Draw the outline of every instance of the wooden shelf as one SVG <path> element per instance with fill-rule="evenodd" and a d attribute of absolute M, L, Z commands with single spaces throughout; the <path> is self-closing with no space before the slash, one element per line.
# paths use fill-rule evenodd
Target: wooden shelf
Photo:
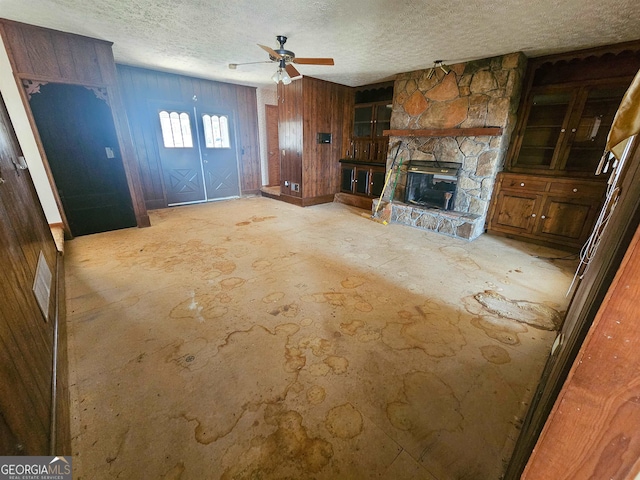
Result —
<path fill-rule="evenodd" d="M 399 136 L 422 137 L 437 137 L 460 136 L 497 136 L 502 135 L 503 129 L 499 127 L 481 127 L 477 128 L 462 128 L 440 129 L 428 129 L 420 130 L 416 129 L 396 130 L 383 130 L 383 136 Z"/>

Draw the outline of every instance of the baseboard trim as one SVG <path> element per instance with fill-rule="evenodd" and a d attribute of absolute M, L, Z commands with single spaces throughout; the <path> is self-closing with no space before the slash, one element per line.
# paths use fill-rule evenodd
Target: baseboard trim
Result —
<path fill-rule="evenodd" d="M 343 193 L 337 193 L 334 197 L 334 202 L 348 205 L 370 211 L 372 210 L 373 199 L 369 197 L 366 197 Z"/>
<path fill-rule="evenodd" d="M 49 451 L 51 456 L 71 455 L 70 409 L 69 386 L 69 372 L 67 342 L 64 264 L 64 257 L 62 253 L 57 253 L 56 260 L 55 317 L 53 347 L 53 351 L 50 436 Z"/>
<path fill-rule="evenodd" d="M 319 196 L 307 198 L 302 199 L 302 206 L 306 207 L 307 206 L 311 206 L 325 203 L 329 203 L 333 202 L 334 198 L 334 194 L 327 195 Z"/>

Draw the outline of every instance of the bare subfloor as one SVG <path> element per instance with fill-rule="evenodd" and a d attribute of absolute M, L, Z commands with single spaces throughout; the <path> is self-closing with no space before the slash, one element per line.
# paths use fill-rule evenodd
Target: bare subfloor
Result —
<path fill-rule="evenodd" d="M 257 197 L 150 212 L 152 228 L 123 230 L 77 238 L 65 244 L 65 256 L 71 368 L 74 478 L 173 479 L 255 478 L 260 479 L 499 479 L 511 452 L 522 420 L 556 333 L 503 317 L 495 303 L 515 301 L 506 311 L 517 311 L 520 305 L 540 305 L 539 311 L 564 311 L 573 262 L 536 258 L 565 256 L 563 252 L 487 235 L 471 243 L 403 226 L 381 224 L 361 216 L 363 211 L 337 203 L 302 208 L 266 198 Z"/>

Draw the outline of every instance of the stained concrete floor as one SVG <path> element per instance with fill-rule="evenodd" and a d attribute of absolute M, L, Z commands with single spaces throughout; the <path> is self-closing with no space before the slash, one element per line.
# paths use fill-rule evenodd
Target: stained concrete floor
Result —
<path fill-rule="evenodd" d="M 383 225 L 363 217 L 362 210 L 336 203 L 303 208 L 266 198 L 253 198 L 151 211 L 152 228 L 123 230 L 76 238 L 65 245 L 65 255 L 71 379 L 74 479 L 233 479 L 500 479 L 555 334 L 506 317 L 494 305 L 502 298 L 516 318 L 525 300 L 542 311 L 563 312 L 574 261 L 537 258 L 562 256 L 566 253 L 485 234 L 472 243 L 397 225 Z"/>

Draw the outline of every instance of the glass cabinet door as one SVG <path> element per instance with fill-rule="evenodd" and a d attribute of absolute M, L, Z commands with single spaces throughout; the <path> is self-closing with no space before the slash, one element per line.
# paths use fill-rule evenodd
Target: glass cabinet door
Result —
<path fill-rule="evenodd" d="M 552 163 L 563 140 L 571 104 L 573 97 L 572 92 L 534 93 L 522 138 L 522 142 L 514 165 L 519 167 L 540 168 L 551 168 Z"/>
<path fill-rule="evenodd" d="M 627 87 L 605 86 L 591 88 L 583 93 L 584 104 L 578 117 L 572 121 L 570 143 L 562 168 L 569 171 L 578 171 L 594 173 L 604 152 L 607 137 L 614 117 Z"/>
<path fill-rule="evenodd" d="M 371 180 L 371 184 L 370 195 L 374 197 L 378 197 L 381 196 L 383 189 L 386 175 L 384 169 L 378 170 L 372 170 L 371 175 L 372 176 Z"/>
<path fill-rule="evenodd" d="M 375 128 L 375 136 L 379 137 L 383 136 L 383 130 L 390 130 L 390 122 L 392 110 L 392 105 L 376 105 L 376 113 L 375 117 L 376 121 Z"/>
<path fill-rule="evenodd" d="M 368 193 L 369 172 L 368 168 L 356 168 L 356 180 L 355 193 L 365 195 Z"/>
<path fill-rule="evenodd" d="M 341 169 L 341 186 L 340 188 L 342 192 L 350 193 L 352 192 L 353 184 L 354 179 L 355 167 L 351 166 L 347 166 L 343 165 Z"/>
<path fill-rule="evenodd" d="M 372 137 L 373 115 L 373 106 L 367 106 L 365 107 L 356 107 L 354 114 L 354 137 Z"/>

